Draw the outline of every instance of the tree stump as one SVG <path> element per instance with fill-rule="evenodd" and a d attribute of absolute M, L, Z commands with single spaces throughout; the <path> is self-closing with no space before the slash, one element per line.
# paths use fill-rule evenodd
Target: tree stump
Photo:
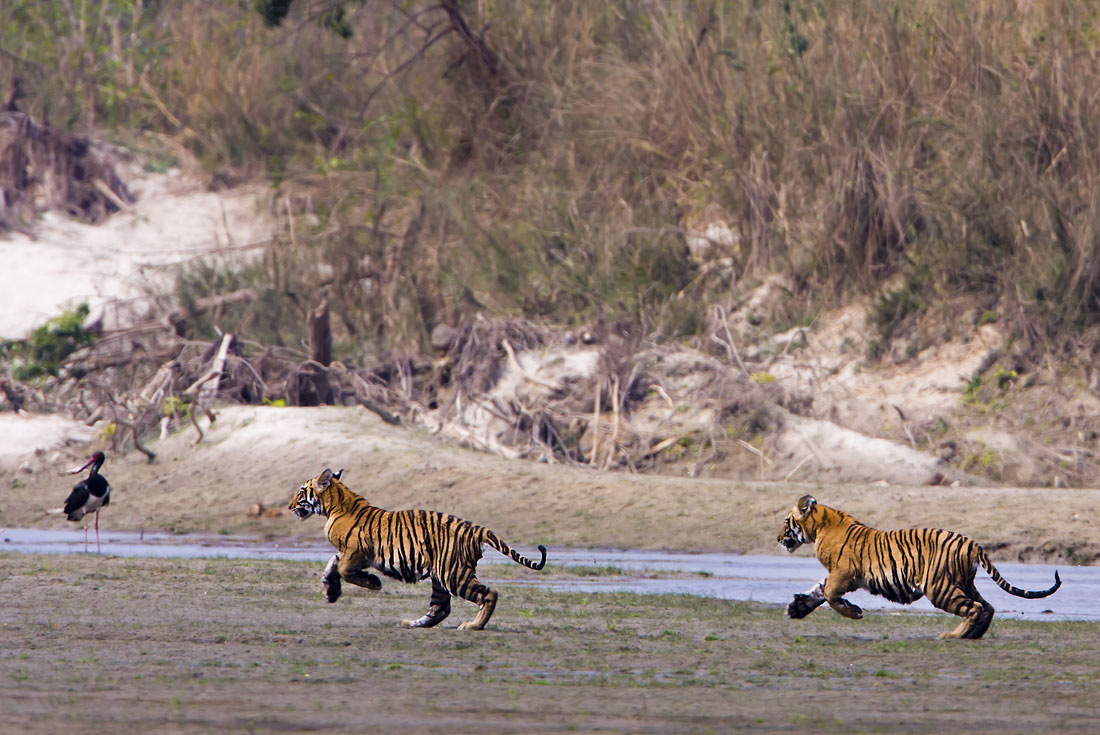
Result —
<path fill-rule="evenodd" d="M 310 359 L 301 369 L 296 379 L 297 387 L 297 405 L 307 406 L 326 405 L 334 403 L 334 391 L 329 379 L 328 368 L 332 361 L 332 339 L 328 298 L 323 296 L 321 303 L 308 313 L 308 322 Z"/>

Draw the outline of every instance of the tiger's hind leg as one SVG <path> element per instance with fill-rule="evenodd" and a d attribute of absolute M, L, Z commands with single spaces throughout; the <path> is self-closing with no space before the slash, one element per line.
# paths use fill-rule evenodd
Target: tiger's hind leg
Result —
<path fill-rule="evenodd" d="M 463 623 L 458 626 L 459 630 L 482 630 L 493 614 L 498 598 L 497 592 L 480 583 L 476 577 L 475 570 L 471 569 L 459 573 L 451 586 L 452 591 L 462 598 L 480 606 L 480 610 L 474 620 Z"/>
<path fill-rule="evenodd" d="M 458 626 L 458 630 L 481 630 L 486 625 L 493 613 L 498 599 L 498 592 L 478 583 L 477 587 L 480 591 L 465 598 L 481 606 L 477 616 L 474 620 L 463 623 Z"/>
<path fill-rule="evenodd" d="M 974 621 L 969 630 L 961 637 L 971 639 L 978 639 L 982 638 L 989 627 L 993 619 L 995 610 L 991 605 L 979 596 L 975 602 L 977 608 L 976 612 L 971 613 L 968 618 Z"/>
<path fill-rule="evenodd" d="M 988 629 L 994 616 L 995 608 L 982 598 L 972 583 L 966 589 L 956 586 L 951 587 L 934 599 L 929 597 L 933 604 L 940 609 L 964 618 L 954 630 L 942 633 L 939 637 L 945 639 L 980 639 Z"/>
<path fill-rule="evenodd" d="M 440 581 L 432 577 L 432 594 L 429 608 L 426 614 L 419 619 L 402 621 L 402 627 L 422 627 L 427 628 L 435 626 L 444 620 L 451 613 L 451 595 L 441 583 Z"/>

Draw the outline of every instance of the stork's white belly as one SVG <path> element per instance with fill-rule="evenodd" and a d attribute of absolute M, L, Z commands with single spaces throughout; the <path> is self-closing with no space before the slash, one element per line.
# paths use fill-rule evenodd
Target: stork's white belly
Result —
<path fill-rule="evenodd" d="M 94 495 L 89 495 L 88 501 L 85 504 L 83 509 L 86 515 L 98 511 L 103 504 L 104 501 L 108 496 L 110 490 L 109 487 L 102 497 L 98 497 Z"/>

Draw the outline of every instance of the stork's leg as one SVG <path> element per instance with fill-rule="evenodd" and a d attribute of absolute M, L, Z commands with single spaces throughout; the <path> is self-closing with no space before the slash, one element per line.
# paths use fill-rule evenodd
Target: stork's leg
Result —
<path fill-rule="evenodd" d="M 88 525 L 86 519 L 86 515 L 84 520 L 85 542 L 85 553 L 88 553 Z"/>
<path fill-rule="evenodd" d="M 98 526 L 99 510 L 97 510 L 95 514 L 95 529 L 97 541 L 97 554 L 101 553 Z"/>

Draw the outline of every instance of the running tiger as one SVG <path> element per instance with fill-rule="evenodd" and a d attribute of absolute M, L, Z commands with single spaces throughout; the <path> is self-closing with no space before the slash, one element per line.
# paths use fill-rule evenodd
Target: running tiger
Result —
<path fill-rule="evenodd" d="M 1056 570 L 1054 586 L 1042 591 L 1029 591 L 1018 588 L 1005 581 L 981 547 L 971 539 L 950 531 L 920 528 L 896 531 L 878 531 L 863 524 L 845 512 L 819 504 L 813 496 L 801 497 L 785 520 L 777 541 L 790 553 L 805 543 L 815 543 L 815 555 L 828 571 L 828 575 L 806 594 L 796 594 L 787 611 L 790 618 L 804 618 L 826 601 L 840 615 L 854 619 L 862 619 L 862 609 L 842 598 L 845 593 L 861 588 L 895 602 L 909 604 L 925 595 L 937 608 L 962 617 L 962 622 L 952 631 L 941 633 L 940 638 L 982 638 L 994 617 L 994 608 L 981 597 L 973 582 L 979 564 L 1002 589 L 1016 596 L 1031 599 L 1049 596 L 1059 589 L 1061 581 Z"/>
<path fill-rule="evenodd" d="M 502 541 L 490 530 L 451 515 L 429 510 L 386 511 L 372 505 L 341 482 L 342 469 L 335 473 L 326 468 L 321 474 L 302 485 L 288 507 L 300 521 L 314 514 L 327 517 L 325 534 L 337 550 L 322 574 L 324 596 L 331 604 L 341 595 L 341 579 L 371 590 L 381 589 L 381 580 L 367 570 L 372 568 L 408 584 L 432 578 L 432 594 L 428 612 L 417 620 L 402 621 L 405 627 L 434 627 L 449 615 L 452 594 L 481 606 L 477 618 L 460 625 L 459 629 L 481 630 L 491 618 L 499 593 L 478 582 L 475 566 L 482 555 L 482 545 L 487 544 L 518 563 L 536 570 L 542 569 L 546 560 L 546 547 L 538 545 L 542 558 L 537 563 L 525 558 Z"/>

